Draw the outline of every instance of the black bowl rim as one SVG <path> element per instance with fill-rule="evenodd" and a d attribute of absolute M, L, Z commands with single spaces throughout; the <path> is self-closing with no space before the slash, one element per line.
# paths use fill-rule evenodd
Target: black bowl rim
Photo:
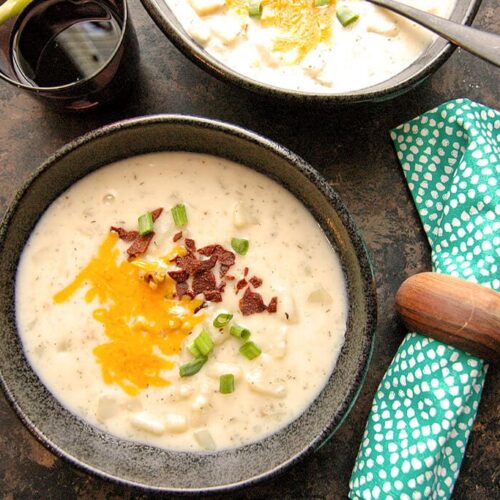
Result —
<path fill-rule="evenodd" d="M 159 114 L 155 115 L 134 117 L 109 124 L 80 136 L 61 147 L 32 172 L 12 199 L 6 212 L 0 223 L 0 255 L 3 248 L 7 228 L 19 204 L 36 178 L 65 156 L 97 138 L 108 136 L 123 129 L 131 129 L 163 123 L 187 125 L 207 128 L 250 141 L 284 158 L 310 180 L 335 209 L 338 216 L 348 233 L 359 264 L 363 290 L 366 303 L 366 337 L 367 341 L 352 389 L 346 398 L 349 402 L 337 423 L 333 421 L 312 441 L 302 451 L 269 471 L 235 483 L 230 483 L 220 486 L 197 488 L 167 488 L 160 486 L 154 486 L 112 475 L 87 464 L 70 454 L 46 437 L 26 415 L 6 383 L 0 366 L 0 385 L 8 402 L 18 417 L 36 439 L 49 450 L 80 470 L 100 478 L 119 484 L 137 488 L 143 491 L 171 493 L 182 495 L 224 493 L 250 486 L 280 474 L 326 444 L 343 424 L 356 403 L 366 378 L 375 346 L 375 333 L 377 322 L 377 310 L 376 287 L 372 265 L 367 247 L 352 217 L 338 194 L 311 165 L 287 148 L 256 133 L 235 125 L 216 120 L 191 115 L 173 114 Z"/>
<path fill-rule="evenodd" d="M 186 57 L 218 79 L 257 93 L 273 97 L 283 98 L 292 102 L 300 102 L 339 105 L 345 105 L 366 102 L 377 102 L 401 95 L 419 84 L 440 67 L 451 55 L 457 47 L 449 42 L 445 42 L 442 48 L 425 64 L 412 75 L 398 83 L 389 84 L 399 76 L 395 75 L 386 81 L 372 86 L 349 92 L 325 94 L 292 90 L 266 84 L 245 76 L 227 66 L 207 52 L 190 37 L 182 28 L 178 27 L 168 19 L 163 9 L 159 7 L 160 1 L 175 19 L 175 16 L 163 0 L 141 0 L 144 7 L 158 27 L 166 36 Z M 468 7 L 460 23 L 471 25 L 482 0 L 468 0 Z M 390 85 L 381 89 L 377 88 L 385 84 Z"/>

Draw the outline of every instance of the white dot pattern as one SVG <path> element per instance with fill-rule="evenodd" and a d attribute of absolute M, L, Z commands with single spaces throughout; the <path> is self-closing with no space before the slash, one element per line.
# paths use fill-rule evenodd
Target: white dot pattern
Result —
<path fill-rule="evenodd" d="M 378 388 L 350 482 L 350 499 L 450 498 L 462 461 L 468 437 L 476 415 L 487 367 L 482 360 L 460 350 L 415 333 L 409 333 L 404 340 Z M 466 99 L 458 99 L 444 104 L 394 129 L 390 134 L 432 250 L 432 264 L 435 272 L 448 274 L 479 283 L 500 291 L 500 193 L 498 182 L 500 175 L 500 113 Z"/>

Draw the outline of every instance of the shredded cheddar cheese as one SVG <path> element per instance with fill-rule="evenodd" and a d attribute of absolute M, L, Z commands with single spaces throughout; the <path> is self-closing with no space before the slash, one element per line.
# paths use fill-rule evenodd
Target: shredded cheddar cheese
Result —
<path fill-rule="evenodd" d="M 314 0 L 263 0 L 261 3 L 263 10 L 261 22 L 263 26 L 275 28 L 278 33 L 274 41 L 274 52 L 286 52 L 295 51 L 295 62 L 302 60 L 307 53 L 323 42 L 327 42 L 331 39 L 333 22 L 335 14 L 335 0 L 324 6 L 317 7 Z M 226 0 L 227 7 L 239 13 L 248 10 L 249 0 Z"/>
<path fill-rule="evenodd" d="M 174 365 L 167 357 L 179 352 L 185 338 L 204 318 L 203 314 L 195 315 L 194 311 L 201 305 L 201 300 L 191 300 L 185 297 L 181 300 L 174 298 L 175 284 L 168 275 L 152 289 L 141 277 L 143 271 L 157 271 L 162 264 L 152 261 L 126 261 L 118 262 L 119 251 L 116 247 L 117 235 L 111 232 L 101 245 L 97 254 L 70 284 L 52 297 L 55 303 L 67 302 L 78 290 L 87 285 L 84 299 L 88 304 L 96 299 L 100 305 L 93 312 L 94 319 L 101 323 L 109 341 L 94 348 L 93 353 L 101 367 L 103 379 L 107 384 L 117 383 L 128 395 L 135 395 L 148 386 L 166 386 L 170 384 L 162 375 L 162 371 L 172 369 Z M 163 258 L 163 262 L 168 262 L 170 257 L 185 253 L 184 247 L 175 247 L 169 255 Z"/>

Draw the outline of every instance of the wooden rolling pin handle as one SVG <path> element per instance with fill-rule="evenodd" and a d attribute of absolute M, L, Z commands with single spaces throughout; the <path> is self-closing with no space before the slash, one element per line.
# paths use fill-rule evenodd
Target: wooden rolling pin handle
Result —
<path fill-rule="evenodd" d="M 485 287 L 457 278 L 435 273 L 428 272 L 415 275 L 407 279 L 398 290 L 396 297 L 397 310 L 408 328 L 481 357 L 487 361 L 498 362 L 500 358 L 500 293 Z"/>

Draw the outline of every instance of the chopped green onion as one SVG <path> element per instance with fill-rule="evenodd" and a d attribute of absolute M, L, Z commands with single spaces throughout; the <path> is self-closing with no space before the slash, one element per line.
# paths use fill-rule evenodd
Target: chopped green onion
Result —
<path fill-rule="evenodd" d="M 187 346 L 188 351 L 196 358 L 204 356 L 202 354 L 193 341 L 192 343 Z"/>
<path fill-rule="evenodd" d="M 149 234 L 153 232 L 154 228 L 154 224 L 153 217 L 151 212 L 147 212 L 146 214 L 141 215 L 138 219 L 138 231 L 140 236 L 144 236 Z"/>
<path fill-rule="evenodd" d="M 315 0 L 315 6 L 318 7 L 324 6 L 330 4 L 330 0 Z"/>
<path fill-rule="evenodd" d="M 251 334 L 250 330 L 238 325 L 232 325 L 230 329 L 230 334 L 244 341 L 246 341 L 250 338 Z"/>
<path fill-rule="evenodd" d="M 185 205 L 183 204 L 178 204 L 172 208 L 171 211 L 175 226 L 179 228 L 184 227 L 188 222 L 188 220 Z"/>
<path fill-rule="evenodd" d="M 339 6 L 336 11 L 336 16 L 339 21 L 343 27 L 346 27 L 353 23 L 359 19 L 359 14 L 355 13 L 349 8 L 345 6 Z"/>
<path fill-rule="evenodd" d="M 191 376 L 199 372 L 202 367 L 206 362 L 208 358 L 206 356 L 202 356 L 192 360 L 185 364 L 179 367 L 179 373 L 181 377 Z"/>
<path fill-rule="evenodd" d="M 250 17 L 261 17 L 262 13 L 262 6 L 260 1 L 256 1 L 251 3 L 248 8 L 248 13 Z"/>
<path fill-rule="evenodd" d="M 202 330 L 202 331 L 197 337 L 194 341 L 194 344 L 200 352 L 202 356 L 206 356 L 212 351 L 214 347 L 214 343 L 210 335 L 206 330 Z"/>
<path fill-rule="evenodd" d="M 214 319 L 213 324 L 214 327 L 219 328 L 226 326 L 233 317 L 233 315 L 229 313 L 221 313 Z"/>
<path fill-rule="evenodd" d="M 220 376 L 220 393 L 225 394 L 229 394 L 233 392 L 234 392 L 235 388 L 234 379 L 234 375 L 232 374 L 225 374 Z"/>
<path fill-rule="evenodd" d="M 243 355 L 248 359 L 251 360 L 257 357 L 261 354 L 261 350 L 254 342 L 250 341 L 248 341 L 240 347 L 239 352 Z"/>
<path fill-rule="evenodd" d="M 231 240 L 231 245 L 234 251 L 239 254 L 243 256 L 247 254 L 249 247 L 249 241 L 245 239 L 233 238 Z"/>

